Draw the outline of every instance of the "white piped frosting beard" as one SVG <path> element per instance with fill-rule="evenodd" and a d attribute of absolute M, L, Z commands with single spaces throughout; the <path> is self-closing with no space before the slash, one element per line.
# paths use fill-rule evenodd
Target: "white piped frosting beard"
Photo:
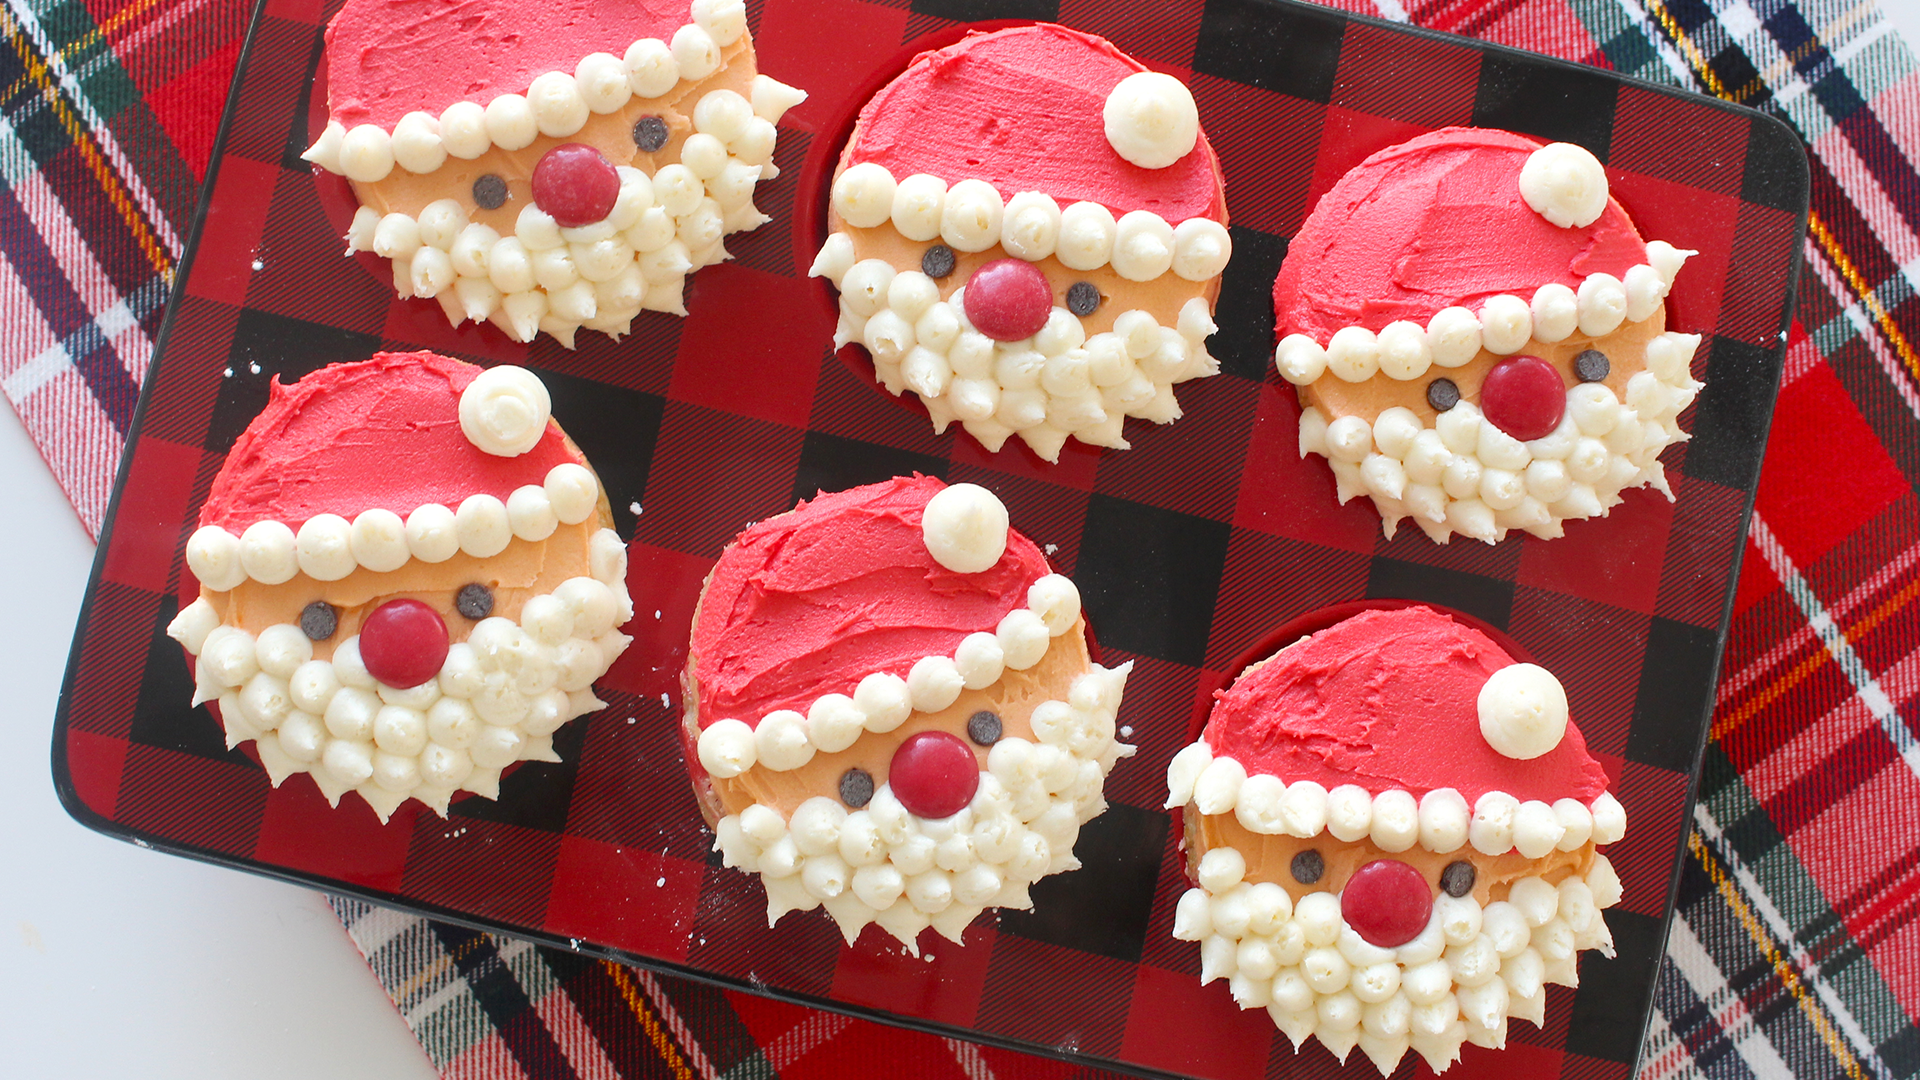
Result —
<path fill-rule="evenodd" d="M 1131 663 L 1112 670 L 1093 664 L 1070 684 L 1066 699 L 1042 702 L 1032 712 L 1033 740 L 1007 735 L 995 742 L 969 805 L 947 818 L 930 819 L 909 812 L 884 782 L 864 807 L 850 810 L 837 799 L 819 795 L 804 801 L 788 816 L 757 802 L 716 822 L 717 845 L 727 866 L 760 875 L 767 895 L 769 926 L 789 911 L 824 907 L 851 946 L 869 923 L 877 924 L 918 956 L 917 935 L 929 925 L 955 943 L 985 907 L 1031 908 L 1030 885 L 1041 878 L 1080 866 L 1072 851 L 1081 825 L 1104 812 L 1103 782 L 1116 763 L 1135 749 L 1115 740 L 1115 718 Z"/>
<path fill-rule="evenodd" d="M 1281 884 L 1245 880 L 1246 860 L 1238 850 L 1221 846 L 1200 858 L 1196 884 L 1177 905 L 1173 936 L 1201 944 L 1202 985 L 1223 978 L 1242 1009 L 1263 1008 L 1297 1048 L 1312 1035 L 1343 1062 L 1357 1044 L 1385 1077 L 1412 1048 L 1438 1073 L 1456 1061 L 1464 1041 L 1497 1050 L 1506 1044 L 1509 1017 L 1544 1023 L 1545 984 L 1578 985 L 1577 952 L 1586 948 L 1613 954 L 1611 934 L 1600 913 L 1620 897 L 1620 883 L 1604 855 L 1595 854 L 1586 874 L 1569 871 L 1555 882 L 1536 876 L 1521 877 L 1508 887 L 1506 898 L 1482 905 L 1473 895 L 1436 897 L 1428 925 L 1413 940 L 1390 950 L 1370 944 L 1342 919 L 1340 895 L 1316 890 L 1296 901 Z"/>
<path fill-rule="evenodd" d="M 1162 325 L 1151 311 L 1130 308 L 1114 316 L 1113 329 L 1089 335 L 1083 321 L 1064 306 L 1054 306 L 1043 329 L 1030 338 L 1007 342 L 993 340 L 972 327 L 964 306 L 964 283 L 952 289 L 917 270 L 899 270 L 877 257 L 856 261 L 853 235 L 842 232 L 829 236 L 810 273 L 830 280 L 839 292 L 835 348 L 857 342 L 869 350 L 879 382 L 894 396 L 911 389 L 928 409 L 937 433 L 956 421 L 991 453 L 1016 434 L 1042 459 L 1055 463 L 1068 436 L 1097 447 L 1129 448 L 1121 430 L 1128 415 L 1166 425 L 1181 416 L 1173 385 L 1219 373 L 1219 363 L 1206 349 L 1206 339 L 1217 330 L 1207 298 L 1195 297 L 1185 301 L 1172 325 Z"/>
<path fill-rule="evenodd" d="M 591 541 L 591 574 L 569 579 L 553 591 L 527 598 L 516 617 L 492 616 L 476 622 L 465 640 L 451 644 L 437 677 L 406 690 L 380 684 L 365 668 L 355 635 L 336 644 L 331 659 L 314 659 L 313 643 L 297 625 L 273 624 L 256 635 L 223 622 L 205 593 L 176 616 L 167 632 L 197 658 L 194 705 L 217 700 L 229 749 L 252 739 L 275 788 L 294 773 L 308 773 L 333 806 L 348 791 L 357 792 L 384 822 L 408 797 L 417 799 L 444 817 L 452 794 L 460 789 L 497 799 L 501 769 L 523 759 L 556 762 L 551 734 L 568 720 L 603 707 L 590 688 L 631 642 L 615 628 L 633 617 L 625 582 L 626 548 L 612 529 L 599 529 Z"/>
<path fill-rule="evenodd" d="M 1304 406 L 1299 429 L 1299 453 L 1325 456 L 1334 471 L 1341 504 L 1359 496 L 1370 497 L 1381 516 L 1384 534 L 1391 540 L 1401 519 L 1410 518 L 1435 543 L 1446 543 L 1454 533 L 1493 544 L 1517 528 L 1547 540 L 1563 535 L 1562 521 L 1604 516 L 1628 488 L 1650 486 L 1673 499 L 1659 455 L 1669 446 L 1689 440 L 1676 419 L 1704 385 L 1692 377 L 1691 362 L 1701 336 L 1664 331 L 1647 342 L 1644 370 L 1634 373 L 1619 396 L 1605 384 L 1577 382 L 1566 390 L 1565 411 L 1557 428 L 1544 438 L 1523 442 L 1498 429 L 1472 401 L 1462 400 L 1428 426 L 1411 408 L 1395 407 L 1381 411 L 1372 423 L 1359 416 L 1328 417 L 1312 405 Z"/>

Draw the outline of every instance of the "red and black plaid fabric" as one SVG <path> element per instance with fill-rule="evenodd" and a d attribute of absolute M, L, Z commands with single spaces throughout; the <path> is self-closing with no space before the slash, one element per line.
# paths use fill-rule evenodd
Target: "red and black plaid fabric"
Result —
<path fill-rule="evenodd" d="M 1592 70 L 1301 7 L 1242 0 L 1053 8 L 1052 4 L 772 0 L 750 7 L 762 68 L 813 93 L 782 129 L 779 178 L 758 199 L 775 219 L 689 283 L 689 318 L 647 317 L 623 343 L 585 334 L 579 351 L 513 344 L 492 328 L 450 329 L 435 303 L 394 301 L 384 263 L 341 259 L 339 236 L 352 207 L 338 182 L 318 182 L 297 156 L 313 130 L 311 83 L 325 11 L 316 0 L 273 0 L 257 21 L 194 252 L 134 430 L 74 653 L 54 754 L 68 806 L 90 825 L 157 846 L 549 943 L 1082 1061 L 1213 1076 L 1259 1075 L 1296 1059 L 1267 1019 L 1198 984 L 1198 952 L 1168 933 L 1183 878 L 1162 796 L 1165 765 L 1231 660 L 1280 624 L 1322 605 L 1372 596 L 1444 603 L 1501 627 L 1563 678 L 1634 825 L 1612 854 L 1627 893 L 1609 917 L 1621 956 L 1587 961 L 1581 990 L 1553 990 L 1544 1030 L 1521 1025 L 1503 1055 L 1470 1050 L 1457 1075 L 1624 1076 L 1635 1059 L 1651 996 L 1743 531 L 1781 362 L 1785 301 L 1798 260 L 1806 175 L 1796 138 L 1777 121 Z M 227 751 L 163 628 L 194 588 L 180 554 L 224 451 L 265 402 L 267 383 L 382 349 L 422 349 L 540 369 L 562 422 L 599 469 L 630 547 L 636 643 L 600 684 L 609 709 L 556 735 L 562 765 L 526 764 L 503 782 L 499 801 L 462 800 L 445 822 L 413 805 L 384 827 L 356 800 L 333 811 L 304 777 L 273 791 L 248 753 Z M 693 602 L 712 560 L 738 530 L 809 495 L 916 470 L 989 486 L 1080 587 L 1107 663 L 1136 662 L 1121 719 L 1142 751 L 1108 782 L 1111 808 L 1081 833 L 1082 869 L 1035 886 L 1035 910 L 978 919 L 962 948 L 939 942 L 917 961 L 873 932 L 851 949 L 823 916 L 790 916 L 770 931 L 758 882 L 717 865 L 678 757 L 676 689 Z M 1219 308 L 1221 376 L 1182 387 L 1185 418 L 1170 427 L 1136 426 L 1124 454 L 1071 446 L 1058 466 L 930 431 L 922 413 L 877 391 L 860 361 L 830 355 L 831 292 L 803 274 L 821 237 L 824 182 L 857 104 L 925 41 L 987 17 L 1054 17 L 1099 33 L 1191 83 L 1223 162 L 1236 249 Z M 1606 521 L 1574 524 L 1565 540 L 1435 546 L 1413 531 L 1386 543 L 1368 506 L 1336 507 L 1325 465 L 1296 455 L 1294 392 L 1271 372 L 1269 286 L 1290 235 L 1322 190 L 1373 150 L 1432 128 L 1472 122 L 1591 147 L 1645 234 L 1698 250 L 1669 299 L 1670 325 L 1708 334 L 1695 365 L 1708 386 L 1686 421 L 1695 441 L 1668 457 L 1677 503 L 1638 491 Z M 602 994 L 639 977 L 575 960 Z M 1310 1071 L 1334 1068 L 1317 1047 L 1297 1060 Z"/>

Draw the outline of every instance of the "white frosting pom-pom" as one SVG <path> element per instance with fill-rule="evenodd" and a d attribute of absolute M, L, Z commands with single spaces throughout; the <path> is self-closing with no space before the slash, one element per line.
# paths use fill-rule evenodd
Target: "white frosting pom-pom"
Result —
<path fill-rule="evenodd" d="M 923 513 L 922 534 L 928 551 L 941 566 L 959 573 L 977 573 L 990 568 L 998 562 L 1006 548 L 1009 523 L 1006 507 L 991 491 L 974 484 L 957 484 L 945 488 L 930 499 Z"/>
<path fill-rule="evenodd" d="M 1151 169 L 1166 168 L 1193 150 L 1199 137 L 1198 109 L 1189 89 L 1179 79 L 1158 72 L 1138 72 L 1125 78 L 1108 94 L 1103 109 L 1104 132 L 1109 143 L 1121 157 L 1138 166 Z"/>
<path fill-rule="evenodd" d="M 1554 225 L 1564 228 L 1589 226 L 1601 216 L 1608 202 L 1608 183 L 1604 169 L 1592 153 L 1582 147 L 1567 143 L 1552 143 L 1530 155 L 1520 174 L 1519 187 L 1522 197 L 1532 209 Z"/>
<path fill-rule="evenodd" d="M 1514 664 L 1495 672 L 1484 683 L 1477 698 L 1480 730 L 1489 745 L 1505 757 L 1520 760 L 1534 759 L 1551 751 L 1563 738 L 1568 721 L 1568 705 L 1564 689 L 1550 671 L 1533 664 Z"/>
<path fill-rule="evenodd" d="M 486 453 L 504 457 L 518 456 L 532 449 L 545 433 L 551 412 L 550 396 L 540 379 L 527 369 L 507 365 L 488 369 L 475 378 L 462 393 L 459 408 L 461 427 L 469 441 Z"/>

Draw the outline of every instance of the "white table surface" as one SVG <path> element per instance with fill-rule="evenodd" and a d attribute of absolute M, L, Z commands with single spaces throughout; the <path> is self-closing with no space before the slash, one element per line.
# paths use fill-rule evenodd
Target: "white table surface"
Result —
<path fill-rule="evenodd" d="M 92 545 L 14 415 L 0 409 L 0 498 L 11 528 L 0 531 L 0 565 L 35 568 L 15 575 L 12 626 L 1 638 L 0 684 L 18 688 L 4 724 L 16 749 L 0 761 L 0 930 L 0 1075 L 47 1080 L 286 1078 L 290 1080 L 428 1080 L 436 1073 L 318 893 L 137 848 L 78 826 L 59 806 L 49 778 L 49 731 L 70 637 L 92 558 Z M 1920 41 L 1920 0 L 1886 0 L 1882 9 L 1907 42 Z"/>
<path fill-rule="evenodd" d="M 22 568 L 12 575 L 13 616 L 0 636 L 0 684 L 15 687 L 1 722 L 12 750 L 0 757 L 0 981 L 0 1076 L 25 1080 L 225 1080 L 231 1078 L 306 1080 L 430 1080 L 436 1073 L 321 897 L 316 892 L 138 848 L 85 829 L 64 813 L 52 788 L 49 753 L 51 720 L 94 547 L 14 414 L 0 406 L 0 499 L 10 526 L 0 532 L 0 565 Z"/>

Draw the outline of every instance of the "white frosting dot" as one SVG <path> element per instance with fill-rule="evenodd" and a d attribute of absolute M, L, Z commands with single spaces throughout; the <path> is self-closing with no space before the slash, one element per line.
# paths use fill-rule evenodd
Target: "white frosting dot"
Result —
<path fill-rule="evenodd" d="M 1499 670 L 1487 679 L 1478 696 L 1478 712 L 1481 733 L 1489 745 L 1504 756 L 1519 760 L 1537 758 L 1556 747 L 1564 735 L 1568 719 L 1568 705 L 1563 687 L 1551 673 L 1538 665 L 1515 664 Z"/>
<path fill-rule="evenodd" d="M 1208 281 L 1222 273 L 1231 256 L 1232 248 L 1230 235 L 1226 227 L 1209 218 L 1192 218 L 1180 223 L 1173 231 L 1175 251 L 1172 263 L 1173 271 L 1183 279 L 1191 281 Z"/>
<path fill-rule="evenodd" d="M 1608 182 L 1603 168 L 1593 154 L 1582 147 L 1567 143 L 1552 143 L 1530 155 L 1519 176 L 1519 187 L 1523 198 L 1533 210 L 1553 224 L 1563 228 L 1589 226 L 1604 212 L 1608 199 Z"/>
<path fill-rule="evenodd" d="M 1010 255 L 1030 261 L 1039 261 L 1054 253 L 1059 240 L 1062 216 L 1059 206 L 1050 196 L 1039 192 L 1020 192 L 1007 202 L 1003 221 L 1001 243 Z"/>
<path fill-rule="evenodd" d="M 945 488 L 930 499 L 923 514 L 922 534 L 929 553 L 944 567 L 959 573 L 977 573 L 990 568 L 998 562 L 1006 548 L 1009 520 L 1005 506 L 991 491 L 974 484 L 957 484 Z"/>
<path fill-rule="evenodd" d="M 340 142 L 339 161 L 342 173 L 352 180 L 363 182 L 377 182 L 389 175 L 395 163 L 391 139 L 384 130 L 374 124 L 361 124 L 347 131 Z"/>
<path fill-rule="evenodd" d="M 405 525 L 396 513 L 374 507 L 359 514 L 353 523 L 351 536 L 354 559 L 361 565 L 378 572 L 392 571 L 405 564 L 410 554 L 410 546 L 407 540 Z"/>
<path fill-rule="evenodd" d="M 1169 166 L 1193 150 L 1199 135 L 1198 111 L 1190 90 L 1177 78 L 1158 72 L 1140 72 L 1127 76 L 1108 94 L 1103 109 L 1104 132 L 1109 143 L 1123 159 L 1144 168 L 1157 169 Z"/>
<path fill-rule="evenodd" d="M 413 556 L 429 563 L 438 563 L 452 557 L 459 549 L 457 522 L 453 511 L 438 504 L 427 504 L 413 510 L 407 518 L 405 528 L 407 545 Z"/>
<path fill-rule="evenodd" d="M 477 158 L 492 146 L 488 133 L 484 108 L 475 102 L 461 101 L 448 106 L 439 116 L 440 138 L 448 154 L 466 160 Z"/>
<path fill-rule="evenodd" d="M 680 79 L 679 66 L 672 51 L 666 43 L 658 39 L 647 38 L 635 41 L 626 51 L 622 61 L 632 92 L 644 98 L 660 97 L 673 89 Z"/>
<path fill-rule="evenodd" d="M 515 366 L 507 365 L 489 369 L 477 376 L 462 393 L 459 408 L 462 430 L 474 445 L 489 454 L 505 457 L 519 456 L 532 449 L 544 434 L 550 417 L 551 401 L 544 385 L 531 371 Z"/>

